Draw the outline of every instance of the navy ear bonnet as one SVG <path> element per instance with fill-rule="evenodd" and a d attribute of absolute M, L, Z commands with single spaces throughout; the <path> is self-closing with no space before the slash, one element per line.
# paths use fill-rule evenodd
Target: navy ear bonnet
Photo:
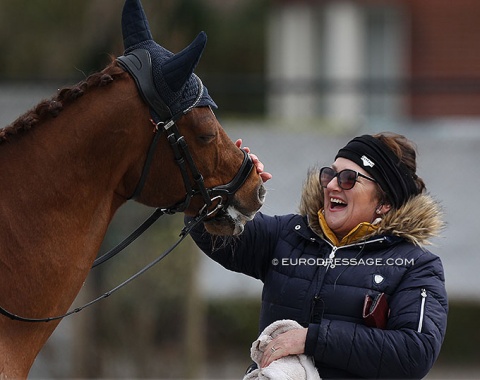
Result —
<path fill-rule="evenodd" d="M 206 44 L 207 38 L 205 33 L 201 32 L 191 44 L 179 53 L 174 54 L 156 43 L 153 39 L 145 13 L 139 0 L 126 0 L 123 10 L 122 19 L 122 29 L 125 51 L 125 56 L 137 49 L 145 49 L 150 53 L 154 85 L 160 97 L 169 109 L 172 116 L 180 113 L 192 106 L 199 95 L 200 85 L 193 72 L 198 63 Z M 218 108 L 204 86 L 202 96 L 196 106 L 210 106 L 214 108 Z"/>

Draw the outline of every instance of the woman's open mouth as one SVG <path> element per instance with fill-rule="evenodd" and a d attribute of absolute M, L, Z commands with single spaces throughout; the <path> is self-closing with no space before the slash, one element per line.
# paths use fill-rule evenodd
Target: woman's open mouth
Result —
<path fill-rule="evenodd" d="M 331 197 L 330 200 L 330 209 L 333 210 L 337 210 L 344 209 L 347 205 L 347 203 L 339 198 Z"/>

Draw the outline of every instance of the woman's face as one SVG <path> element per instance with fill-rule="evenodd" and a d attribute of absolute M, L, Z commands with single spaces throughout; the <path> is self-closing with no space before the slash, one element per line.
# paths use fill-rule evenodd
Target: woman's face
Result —
<path fill-rule="evenodd" d="M 377 217 L 376 210 L 379 206 L 379 202 L 376 184 L 372 181 L 359 176 L 353 188 L 346 190 L 340 188 L 337 181 L 337 177 L 333 178 L 324 189 L 324 214 L 327 224 L 340 240 L 345 236 L 355 227 L 362 222 L 371 222 Z M 368 173 L 352 161 L 341 157 L 336 159 L 332 166 L 337 173 L 345 169 L 350 169 L 358 172 L 370 177 Z"/>

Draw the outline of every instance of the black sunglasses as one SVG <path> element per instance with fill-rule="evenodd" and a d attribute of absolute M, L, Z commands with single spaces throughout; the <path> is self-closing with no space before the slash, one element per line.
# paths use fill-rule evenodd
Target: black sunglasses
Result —
<path fill-rule="evenodd" d="M 349 190 L 353 188 L 359 177 L 361 177 L 377 183 L 378 182 L 374 179 L 356 171 L 349 169 L 345 169 L 339 172 L 335 172 L 332 168 L 328 167 L 323 167 L 320 171 L 319 177 L 321 186 L 326 188 L 333 178 L 337 177 L 338 186 L 344 190 Z"/>

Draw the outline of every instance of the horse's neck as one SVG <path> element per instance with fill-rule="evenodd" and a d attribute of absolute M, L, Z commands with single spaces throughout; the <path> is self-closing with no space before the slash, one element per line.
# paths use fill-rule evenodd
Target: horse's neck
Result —
<path fill-rule="evenodd" d="M 72 286 L 61 309 L 70 303 L 78 290 L 102 241 L 108 225 L 115 211 L 126 200 L 117 194 L 121 188 L 122 179 L 134 160 L 135 145 L 129 128 L 135 126 L 131 118 L 136 116 L 137 109 L 144 111 L 135 89 L 120 83 L 120 88 L 97 89 L 69 105 L 55 118 L 48 120 L 28 131 L 10 144 L 0 145 L 0 161 L 4 167 L 0 189 L 0 241 L 11 243 L 0 248 L 0 259 L 14 269 L 14 276 L 25 279 L 25 288 L 29 287 L 29 271 L 42 274 L 42 278 L 37 279 L 40 284 L 46 278 L 52 279 L 45 286 L 61 287 L 62 280 L 55 277 L 60 273 L 72 277 L 77 286 Z M 132 101 L 122 102 L 127 97 L 132 97 Z"/>
<path fill-rule="evenodd" d="M 10 145 L 7 153 L 0 144 L 0 156 L 10 185 L 16 189 L 12 193 L 15 198 L 22 197 L 24 207 L 30 202 L 47 212 L 49 208 L 62 207 L 72 211 L 81 205 L 85 208 L 89 203 L 114 201 L 115 195 L 120 189 L 122 178 L 131 163 L 130 152 L 136 148 L 131 129 L 134 124 L 132 110 L 125 109 L 128 103 L 122 102 L 123 98 L 130 96 L 115 91 L 113 84 L 110 88 L 93 90 L 66 107 L 56 118 L 48 119 L 24 134 Z M 125 84 L 120 83 L 121 87 L 126 88 Z M 98 96 L 99 91 L 106 93 Z M 145 121 L 148 115 L 145 110 Z M 15 208 L 22 207 L 17 204 Z"/>
<path fill-rule="evenodd" d="M 92 90 L 63 109 L 56 118 L 51 118 L 0 145 L 0 290 L 0 306 L 22 316 L 39 318 L 62 314 L 66 311 L 79 291 L 102 241 L 108 225 L 115 211 L 124 201 L 122 183 L 128 170 L 142 159 L 152 135 L 141 130 L 132 131 L 141 116 L 148 122 L 148 110 L 139 99 L 133 81 L 121 79 L 104 88 Z M 56 322 L 36 324 L 16 325 L 5 317 L 0 317 L 0 371 L 18 376 L 25 376 L 38 351 L 56 326 Z"/>

